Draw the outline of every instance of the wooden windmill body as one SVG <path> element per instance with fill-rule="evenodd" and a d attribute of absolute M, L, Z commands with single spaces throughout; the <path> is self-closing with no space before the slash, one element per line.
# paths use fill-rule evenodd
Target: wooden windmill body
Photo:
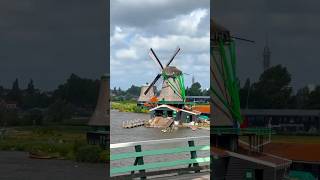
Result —
<path fill-rule="evenodd" d="M 107 126 L 109 126 L 110 112 L 110 108 L 109 83 L 109 79 L 108 81 L 109 76 L 107 75 L 101 77 L 99 94 L 96 107 L 95 110 L 88 123 L 89 126 L 96 127 L 100 127 L 104 128 Z"/>

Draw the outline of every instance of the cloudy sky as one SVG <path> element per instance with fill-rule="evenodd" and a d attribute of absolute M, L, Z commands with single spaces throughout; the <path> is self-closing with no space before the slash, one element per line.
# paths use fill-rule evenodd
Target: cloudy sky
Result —
<path fill-rule="evenodd" d="M 255 40 L 255 44 L 237 41 L 238 61 L 238 73 L 243 82 L 245 78 L 250 77 L 252 81 L 257 79 L 262 71 L 262 53 L 265 42 L 266 33 L 269 39 L 269 44 L 271 51 L 271 65 L 281 64 L 287 67 L 292 76 L 292 86 L 296 89 L 308 84 L 320 84 L 319 72 L 320 62 L 319 58 L 320 26 L 320 1 L 316 0 L 307 0 L 303 1 L 299 0 L 244 0 L 240 3 L 236 0 L 215 0 L 211 2 L 211 16 L 215 17 L 218 22 L 228 28 L 234 35 L 250 39 Z"/>
<path fill-rule="evenodd" d="M 98 78 L 107 72 L 108 67 L 106 26 L 109 13 L 108 14 L 105 0 L 90 1 L 84 0 L 66 0 L 62 1 L 52 0 L 37 1 L 33 0 L 0 0 L 0 86 L 11 87 L 15 78 L 19 78 L 21 88 L 25 88 L 28 81 L 32 78 L 36 87 L 48 90 L 54 89 L 68 78 L 71 73 L 75 73 L 82 77 L 93 78 Z"/>
<path fill-rule="evenodd" d="M 110 32 L 110 55 L 111 87 L 120 87 L 125 90 L 133 84 L 139 86 L 148 82 L 150 83 L 159 72 L 159 67 L 150 58 L 148 54 L 149 49 L 152 47 L 164 65 L 165 65 L 178 45 L 181 50 L 171 65 L 176 66 L 184 72 L 191 75 L 185 75 L 185 82 L 186 86 L 190 86 L 193 73 L 196 80 L 205 88 L 209 88 L 209 39 L 210 35 L 209 30 L 210 4 L 210 0 L 162 0 L 158 1 L 154 0 L 112 0 L 110 6 Z"/>

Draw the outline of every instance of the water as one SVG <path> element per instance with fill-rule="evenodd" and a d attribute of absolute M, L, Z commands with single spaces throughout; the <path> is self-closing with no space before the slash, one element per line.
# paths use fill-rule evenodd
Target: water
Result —
<path fill-rule="evenodd" d="M 189 128 L 180 128 L 177 130 L 170 133 L 162 133 L 161 129 L 155 128 L 135 127 L 137 128 L 126 129 L 122 128 L 122 122 L 129 120 L 142 119 L 146 120 L 150 119 L 150 115 L 148 114 L 121 112 L 112 110 L 111 113 L 110 134 L 110 138 L 111 144 L 129 142 L 151 140 L 165 139 L 178 138 L 193 137 L 202 136 L 210 136 L 210 132 L 207 130 L 200 129 L 193 131 Z M 154 156 L 145 157 L 143 162 L 153 162 L 170 161 L 170 160 L 190 158 L 190 152 L 186 152 L 184 153 L 168 155 Z M 174 143 L 162 144 L 154 145 L 142 146 L 142 150 L 171 148 L 187 146 L 187 142 L 182 142 L 180 143 Z M 134 159 L 128 159 L 124 160 L 111 162 L 112 167 L 119 166 L 124 166 L 133 165 Z M 126 152 L 130 152 L 134 151 L 134 147 L 127 148 L 111 149 L 111 154 L 116 153 Z M 195 141 L 195 145 L 209 145 L 210 141 L 208 137 L 208 139 L 204 139 Z M 209 152 L 198 152 L 198 157 L 209 156 Z"/>

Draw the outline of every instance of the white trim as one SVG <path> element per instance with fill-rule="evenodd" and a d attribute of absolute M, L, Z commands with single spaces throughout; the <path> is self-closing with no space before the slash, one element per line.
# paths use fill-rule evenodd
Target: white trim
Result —
<path fill-rule="evenodd" d="M 187 110 L 181 109 L 181 111 L 189 113 L 194 115 L 198 115 L 202 113 L 201 112 L 197 112 L 199 113 L 193 111 L 189 111 Z"/>
<path fill-rule="evenodd" d="M 261 164 L 271 167 L 275 168 L 278 166 L 274 163 L 271 163 L 266 161 L 255 158 L 250 157 L 245 155 L 240 154 L 228 151 L 227 152 L 228 154 L 232 156 L 237 158 L 242 159 L 253 162 L 260 164 Z"/>
<path fill-rule="evenodd" d="M 158 144 L 171 143 L 185 141 L 189 140 L 206 139 L 210 140 L 210 136 L 200 136 L 196 137 L 190 137 L 182 138 L 166 139 L 150 140 L 144 141 L 130 142 L 122 143 L 110 144 L 110 149 L 113 149 L 125 147 L 131 147 L 137 145 L 143 145 Z"/>
<path fill-rule="evenodd" d="M 180 111 L 181 109 L 173 107 L 175 108 L 170 107 L 172 106 L 167 105 L 163 105 L 165 104 L 158 106 L 151 109 L 148 111 L 153 111 L 160 108 L 165 107 L 174 111 Z"/>

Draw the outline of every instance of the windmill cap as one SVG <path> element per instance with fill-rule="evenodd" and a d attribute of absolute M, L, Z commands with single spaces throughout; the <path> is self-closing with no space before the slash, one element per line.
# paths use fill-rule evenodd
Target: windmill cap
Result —
<path fill-rule="evenodd" d="M 165 74 L 170 76 L 171 75 L 178 75 L 182 74 L 182 71 L 177 68 L 173 66 L 169 66 L 167 67 L 163 70 Z"/>
<path fill-rule="evenodd" d="M 225 41 L 229 41 L 231 40 L 230 31 L 224 27 L 218 24 L 212 19 L 210 21 L 211 25 L 210 23 L 211 28 L 210 26 L 211 41 L 212 39 L 214 42 L 220 40 Z"/>

